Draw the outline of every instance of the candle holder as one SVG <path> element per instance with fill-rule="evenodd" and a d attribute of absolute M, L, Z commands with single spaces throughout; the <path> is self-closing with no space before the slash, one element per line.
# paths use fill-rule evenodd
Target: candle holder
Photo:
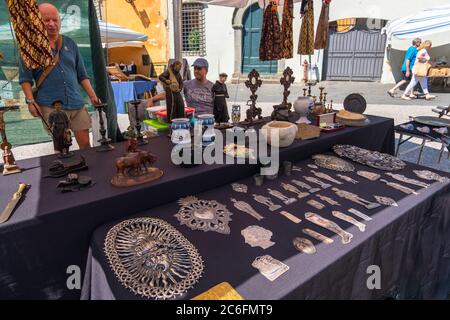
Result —
<path fill-rule="evenodd" d="M 4 119 L 4 113 L 11 110 L 18 110 L 20 106 L 2 106 L 0 109 L 0 134 L 2 138 L 2 142 L 0 146 L 2 150 L 3 163 L 3 175 L 8 175 L 18 173 L 22 171 L 16 164 L 16 162 L 11 150 L 11 144 L 7 141 L 6 130 Z"/>
<path fill-rule="evenodd" d="M 144 137 L 141 132 L 141 126 L 139 117 L 138 112 L 138 107 L 141 102 L 141 100 L 135 100 L 128 102 L 134 107 L 135 111 L 135 118 L 136 124 L 135 129 L 136 127 L 136 134 L 137 144 L 140 145 L 144 145 L 148 144 L 148 140 L 144 138 Z"/>
<path fill-rule="evenodd" d="M 97 149 L 98 152 L 104 152 L 113 150 L 115 147 L 110 144 L 111 140 L 112 139 L 106 138 L 106 130 L 104 126 L 103 112 L 105 107 L 107 107 L 107 104 L 97 104 L 99 105 L 94 105 L 95 109 L 98 111 L 99 115 L 99 120 L 100 128 L 99 132 L 100 132 L 102 138 L 98 141 L 101 145 Z"/>
<path fill-rule="evenodd" d="M 306 97 L 307 95 L 308 88 L 303 88 L 303 96 Z"/>
<path fill-rule="evenodd" d="M 319 98 L 320 102 L 323 102 L 324 95 L 324 91 L 325 87 L 319 87 L 320 93 Z"/>

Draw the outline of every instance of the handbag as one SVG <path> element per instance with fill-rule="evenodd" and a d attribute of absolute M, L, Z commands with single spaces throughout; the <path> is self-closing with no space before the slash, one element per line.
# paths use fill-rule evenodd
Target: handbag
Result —
<path fill-rule="evenodd" d="M 53 63 L 45 68 L 43 72 L 39 78 L 36 82 L 36 86 L 32 89 L 33 99 L 36 101 L 39 88 L 57 64 L 59 60 L 60 56 L 60 52 L 62 47 L 62 36 L 60 35 L 58 39 L 57 46 L 58 51 L 57 52 L 54 58 Z"/>
<path fill-rule="evenodd" d="M 426 77 L 431 66 L 427 61 L 426 63 L 420 62 L 419 61 L 415 63 L 414 68 L 414 75 L 417 77 Z"/>

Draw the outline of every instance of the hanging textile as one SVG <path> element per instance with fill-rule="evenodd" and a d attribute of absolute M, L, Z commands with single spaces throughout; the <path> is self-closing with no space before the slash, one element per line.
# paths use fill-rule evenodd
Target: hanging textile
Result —
<path fill-rule="evenodd" d="M 53 57 L 50 44 L 48 38 L 47 33 L 45 29 L 43 20 L 38 8 L 36 0 L 7 0 L 7 4 L 15 34 L 19 46 L 22 59 L 26 67 L 30 69 L 44 68 L 53 63 Z"/>
<path fill-rule="evenodd" d="M 277 9 L 277 5 L 275 1 L 271 1 L 265 10 L 263 17 L 263 21 L 261 37 L 260 44 L 260 60 L 264 61 L 269 60 L 279 60 L 283 58 L 283 39 Z"/>
<path fill-rule="evenodd" d="M 289 59 L 293 57 L 293 0 L 285 0 L 284 3 L 282 19 L 282 24 L 283 46 L 283 56 L 285 59 Z"/>
<path fill-rule="evenodd" d="M 302 0 L 302 9 L 301 13 L 304 13 L 304 18 L 303 16 L 302 22 L 299 39 L 298 54 L 305 55 L 310 55 L 314 54 L 314 13 L 313 0 Z"/>
<path fill-rule="evenodd" d="M 327 47 L 328 43 L 329 21 L 329 8 L 331 0 L 323 0 L 322 5 L 321 12 L 318 24 L 314 46 L 315 49 L 324 49 Z"/>

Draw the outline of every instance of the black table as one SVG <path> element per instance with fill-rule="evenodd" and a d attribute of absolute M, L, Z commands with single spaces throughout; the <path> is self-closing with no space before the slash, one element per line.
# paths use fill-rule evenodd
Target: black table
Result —
<path fill-rule="evenodd" d="M 171 143 L 167 137 L 156 137 L 141 149 L 150 150 L 159 157 L 155 165 L 164 171 L 164 176 L 159 180 L 148 184 L 127 188 L 115 188 L 109 182 L 115 171 L 114 160 L 124 152 L 125 146 L 118 143 L 115 150 L 107 153 L 98 153 L 94 149 L 75 152 L 77 157 L 83 155 L 89 165 L 89 170 L 79 174 L 91 176 L 97 183 L 93 188 L 78 193 L 62 194 L 55 188 L 59 179 L 41 178 L 47 174 L 46 170 L 55 158 L 55 155 L 25 160 L 17 162 L 21 167 L 27 169 L 23 173 L 4 177 L 0 175 L 0 205 L 4 208 L 21 181 L 32 185 L 8 222 L 0 226 L 0 298 L 17 299 L 31 298 L 50 299 L 75 299 L 80 297 L 80 290 L 69 290 L 66 286 L 67 268 L 72 265 L 79 266 L 83 274 L 90 241 L 93 231 L 102 224 L 135 214 L 154 207 L 174 201 L 183 196 L 200 193 L 251 175 L 258 171 L 258 165 L 203 165 L 188 169 L 181 168 L 172 164 L 170 157 Z M 297 161 L 316 153 L 327 151 L 336 143 L 346 143 L 393 154 L 394 150 L 394 127 L 392 119 L 370 116 L 371 124 L 365 127 L 348 128 L 343 131 L 322 135 L 321 139 L 295 142 L 292 146 L 280 150 L 280 160 L 287 159 Z"/>
<path fill-rule="evenodd" d="M 295 196 L 281 187 L 282 182 L 289 182 L 293 179 L 304 181 L 303 176 L 313 176 L 306 164 L 314 162 L 308 159 L 296 164 L 304 170 L 289 177 L 283 175 L 274 181 L 266 181 L 262 187 L 255 187 L 251 177 L 238 181 L 250 187 L 247 194 L 237 193 L 228 185 L 196 195 L 198 199 L 215 200 L 225 205 L 233 214 L 230 224 L 231 234 L 225 235 L 214 232 L 194 231 L 185 226 L 181 226 L 174 215 L 179 209 L 179 204 L 173 203 L 148 210 L 132 217 L 151 217 L 163 219 L 180 231 L 198 250 L 205 262 L 204 275 L 193 289 L 179 298 L 189 299 L 226 280 L 246 299 L 380 299 L 394 296 L 403 299 L 414 299 L 446 298 L 450 288 L 450 263 L 448 256 L 450 245 L 450 182 L 436 183 L 425 189 L 414 187 L 420 194 L 408 196 L 379 182 L 371 182 L 353 173 L 344 173 L 360 182 L 355 185 L 346 182 L 342 185 L 331 184 L 341 189 L 353 192 L 370 201 L 375 201 L 373 195 L 394 197 L 400 207 L 380 207 L 374 210 L 368 210 L 355 203 L 339 198 L 329 189 L 321 190 L 318 194 L 331 197 L 339 202 L 340 206 L 327 205 L 326 209 L 318 210 L 305 203 L 309 198 L 325 203 L 313 194 L 290 205 L 285 205 L 278 199 L 271 197 L 276 204 L 282 205 L 282 209 L 272 212 L 266 207 L 253 200 L 252 194 L 268 195 L 267 188 L 277 190 L 288 196 Z M 82 294 L 82 299 L 142 299 L 121 285 L 112 270 L 104 253 L 104 240 L 109 229 L 125 218 L 102 226 L 95 231 L 91 243 Z M 274 282 L 270 282 L 251 266 L 252 260 L 266 253 L 288 265 L 290 269 Z M 272 241 L 276 244 L 265 250 L 259 247 L 252 248 L 245 242 L 239 231 L 251 225 L 257 225 L 273 231 Z M 337 223 L 354 236 L 350 244 L 342 244 L 339 236 L 309 222 L 303 215 L 307 212 L 314 212 Z M 317 247 L 317 253 L 310 255 L 298 253 L 291 243 L 295 237 L 309 238 Z M 366 285 L 368 275 L 365 270 L 372 265 L 380 266 L 381 273 L 381 290 L 369 290 Z M 234 208 L 230 198 L 244 200 L 265 218 L 260 221 Z M 366 229 L 363 233 L 355 226 L 332 216 L 332 210 L 337 210 L 347 214 L 366 224 Z M 334 239 L 334 243 L 327 246 L 302 233 L 302 228 L 309 228 Z M 295 224 L 278 213 L 282 210 L 286 210 L 303 220 L 300 224 Z M 367 222 L 347 212 L 352 207 L 370 216 L 374 219 Z M 417 178 L 411 170 L 424 168 L 413 164 L 408 164 L 407 168 L 397 172 L 412 178 Z M 355 170 L 367 170 L 378 173 L 388 180 L 394 180 L 380 171 L 357 165 Z M 325 169 L 319 170 L 335 177 L 336 172 Z"/>

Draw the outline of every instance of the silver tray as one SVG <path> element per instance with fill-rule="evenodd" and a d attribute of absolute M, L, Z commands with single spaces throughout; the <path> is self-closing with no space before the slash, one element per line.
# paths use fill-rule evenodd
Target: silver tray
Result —
<path fill-rule="evenodd" d="M 450 120 L 448 119 L 441 118 L 429 116 L 420 116 L 414 118 L 414 121 L 421 124 L 433 126 L 442 127 L 450 127 Z"/>

